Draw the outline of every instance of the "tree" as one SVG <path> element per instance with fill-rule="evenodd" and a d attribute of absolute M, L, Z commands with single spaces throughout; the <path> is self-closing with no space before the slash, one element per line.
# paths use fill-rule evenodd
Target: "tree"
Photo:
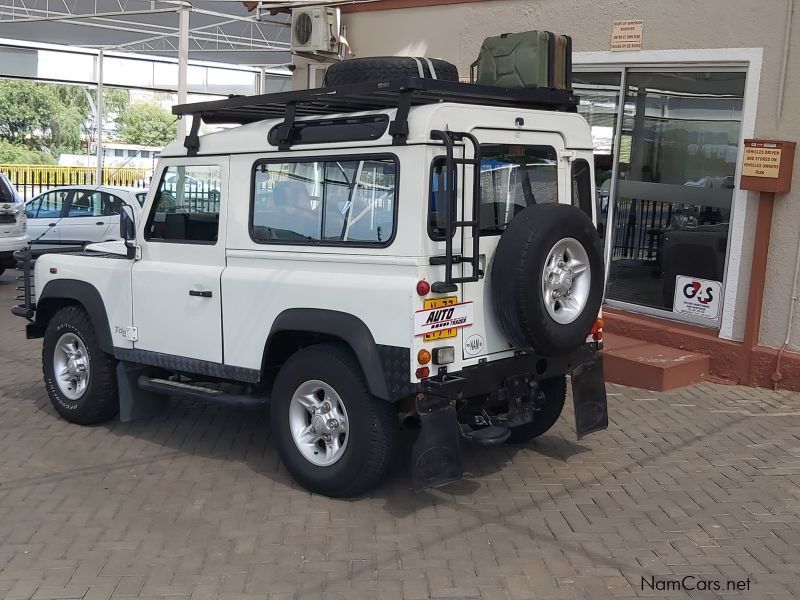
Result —
<path fill-rule="evenodd" d="M 128 106 L 118 119 L 118 134 L 123 142 L 132 144 L 164 146 L 175 138 L 175 118 L 167 111 L 155 104 L 141 103 L 136 103 Z"/>
<path fill-rule="evenodd" d="M 44 132 L 49 129 L 51 117 L 57 109 L 55 98 L 48 90 L 41 89 L 41 84 L 24 81 L 2 80 L 0 84 L 0 138 L 16 143 L 31 143 L 33 137 Z"/>
<path fill-rule="evenodd" d="M 49 84 L 25 81 L 0 80 L 0 138 L 17 145 L 24 145 L 34 151 L 45 150 L 58 155 L 61 151 L 72 152 L 79 152 L 83 150 L 82 127 L 91 116 L 90 105 L 83 88 L 79 86 Z"/>
<path fill-rule="evenodd" d="M 15 144 L 5 140 L 0 139 L 0 164 L 56 164 L 57 162 L 53 156 L 49 152 L 38 150 L 31 150 L 26 146 L 19 144 Z"/>

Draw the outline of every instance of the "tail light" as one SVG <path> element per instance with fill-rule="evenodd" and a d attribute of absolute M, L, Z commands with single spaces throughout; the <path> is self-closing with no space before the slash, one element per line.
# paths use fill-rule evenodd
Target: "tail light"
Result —
<path fill-rule="evenodd" d="M 595 322 L 591 330 L 591 334 L 594 341 L 598 342 L 602 341 L 603 337 L 603 332 L 604 320 L 600 317 L 598 317 Z"/>
<path fill-rule="evenodd" d="M 426 366 L 425 367 L 421 367 L 416 370 L 415 374 L 418 379 L 423 379 L 429 377 L 430 373 L 430 369 Z"/>
<path fill-rule="evenodd" d="M 431 287 L 429 282 L 425 280 L 420 280 L 416 286 L 416 290 L 419 296 L 423 296 L 427 295 L 430 291 Z"/>
<path fill-rule="evenodd" d="M 424 365 L 428 364 L 431 360 L 431 354 L 427 349 L 423 349 L 419 351 L 417 356 L 419 364 Z"/>

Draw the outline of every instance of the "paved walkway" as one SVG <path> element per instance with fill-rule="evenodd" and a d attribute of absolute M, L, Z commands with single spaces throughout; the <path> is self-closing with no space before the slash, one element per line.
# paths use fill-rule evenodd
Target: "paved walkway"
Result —
<path fill-rule="evenodd" d="M 408 448 L 388 483 L 367 497 L 344 502 L 312 495 L 295 486 L 280 464 L 260 413 L 176 402 L 167 416 L 149 422 L 80 427 L 59 420 L 49 403 L 40 376 L 40 341 L 25 341 L 22 320 L 11 316 L 12 278 L 7 272 L 0 283 L 0 598 L 125 598 L 260 599 L 367 598 L 598 599 L 642 596 L 660 598 L 800 598 L 800 395 L 709 384 L 661 394 L 610 385 L 610 429 L 576 443 L 569 410 L 551 433 L 531 445 L 468 449 L 465 460 L 469 478 L 448 488 L 415 495 L 409 491 Z M 680 584 L 721 591 L 680 591 Z"/>

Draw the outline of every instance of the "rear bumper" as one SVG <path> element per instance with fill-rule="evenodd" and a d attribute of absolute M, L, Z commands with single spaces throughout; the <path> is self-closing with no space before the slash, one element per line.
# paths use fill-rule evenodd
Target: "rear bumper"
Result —
<path fill-rule="evenodd" d="M 19 235 L 21 236 L 5 237 L 0 237 L 0 265 L 7 267 L 13 267 L 15 262 L 13 258 L 13 253 L 26 247 L 28 242 L 28 239 L 26 235 Z"/>
<path fill-rule="evenodd" d="M 599 343 L 586 343 L 569 355 L 557 357 L 545 357 L 530 353 L 522 353 L 510 358 L 477 364 L 454 373 L 443 373 L 424 380 L 420 385 L 422 394 L 451 399 L 461 399 L 490 394 L 506 386 L 508 379 L 517 376 L 525 376 L 537 381 L 567 374 L 585 362 L 599 350 Z"/>

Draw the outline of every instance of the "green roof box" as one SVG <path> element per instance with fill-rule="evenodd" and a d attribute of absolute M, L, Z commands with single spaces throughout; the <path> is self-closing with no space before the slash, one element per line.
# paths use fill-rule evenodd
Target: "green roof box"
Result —
<path fill-rule="evenodd" d="M 537 87 L 571 91 L 572 57 L 572 41 L 570 36 L 558 35 L 545 31 L 532 31 L 517 33 L 508 33 L 484 39 L 478 58 L 472 65 L 472 80 L 479 84 L 513 88 Z"/>

